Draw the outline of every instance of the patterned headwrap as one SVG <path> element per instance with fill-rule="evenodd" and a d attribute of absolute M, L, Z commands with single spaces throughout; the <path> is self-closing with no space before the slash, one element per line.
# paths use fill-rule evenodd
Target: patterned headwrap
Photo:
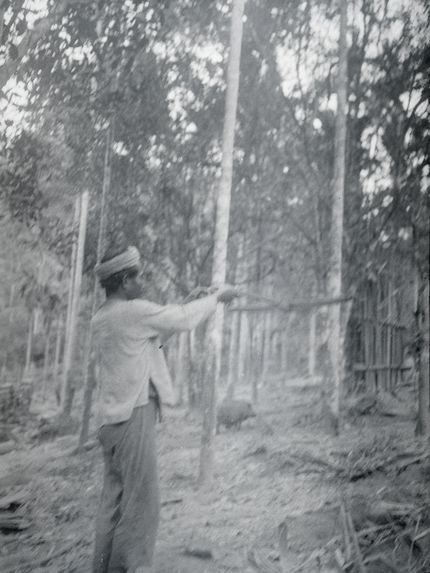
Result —
<path fill-rule="evenodd" d="M 94 271 L 100 280 L 104 280 L 114 274 L 126 269 L 140 267 L 140 254 L 136 247 L 130 245 L 124 252 L 104 262 L 97 264 Z"/>

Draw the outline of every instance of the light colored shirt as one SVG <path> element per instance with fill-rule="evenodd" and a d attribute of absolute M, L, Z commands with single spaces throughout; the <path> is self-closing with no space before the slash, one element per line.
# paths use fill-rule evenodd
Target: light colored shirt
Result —
<path fill-rule="evenodd" d="M 183 305 L 169 305 L 163 306 L 141 299 L 128 300 L 110 299 L 99 309 L 93 318 L 92 325 L 98 387 L 97 410 L 97 426 L 122 422 L 129 419 L 134 408 L 148 403 L 149 381 L 153 383 L 163 403 L 173 405 L 176 399 L 160 338 L 177 332 L 194 329 L 197 325 L 205 320 L 215 311 L 217 300 L 214 294 Z"/>

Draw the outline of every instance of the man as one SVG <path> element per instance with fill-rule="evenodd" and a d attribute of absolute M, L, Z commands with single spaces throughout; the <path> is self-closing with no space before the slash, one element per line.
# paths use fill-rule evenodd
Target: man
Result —
<path fill-rule="evenodd" d="M 93 573 L 142 573 L 151 569 L 159 518 L 159 500 L 155 437 L 155 421 L 161 403 L 174 404 L 174 394 L 160 339 L 175 332 L 193 329 L 215 311 L 217 302 L 230 302 L 237 294 L 233 288 L 220 288 L 216 293 L 182 305 L 161 306 L 143 299 L 138 277 L 140 269 L 140 256 L 136 247 L 128 247 L 125 251 L 105 256 L 95 270 L 106 295 L 106 300 L 93 318 L 93 334 L 98 384 L 97 416 L 100 440 L 103 450 L 105 468 L 103 488 L 97 520 Z"/>

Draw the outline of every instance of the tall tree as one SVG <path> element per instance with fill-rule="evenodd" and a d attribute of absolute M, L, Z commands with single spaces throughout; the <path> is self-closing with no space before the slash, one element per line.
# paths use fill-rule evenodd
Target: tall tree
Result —
<path fill-rule="evenodd" d="M 31 9 L 24 7 L 25 2 L 16 2 L 14 6 L 8 6 L 9 2 L 5 1 L 0 3 L 0 24 L 2 33 L 0 40 L 0 45 L 4 42 L 8 49 L 8 54 L 0 68 L 0 93 L 10 78 L 16 73 L 22 61 L 31 49 L 35 48 L 38 42 L 44 38 L 52 28 L 53 24 L 63 16 L 68 7 L 74 3 L 73 0 L 62 0 L 51 5 L 47 15 L 36 20 L 31 28 L 28 27 L 26 16 L 31 13 Z M 6 17 L 8 17 L 8 23 L 4 22 Z M 11 14 L 8 13 L 8 8 L 11 8 Z"/>
<path fill-rule="evenodd" d="M 72 386 L 74 378 L 70 376 L 76 344 L 76 329 L 81 298 L 81 290 L 84 254 L 87 225 L 88 203 L 88 191 L 84 191 L 81 195 L 79 217 L 79 228 L 77 244 L 77 249 L 75 265 L 73 286 L 72 305 L 70 320 L 70 325 L 65 352 L 63 370 L 63 384 L 61 398 L 62 414 L 70 415 L 71 404 L 70 393 L 75 390 Z"/>
<path fill-rule="evenodd" d="M 94 370 L 91 366 L 91 351 L 93 331 L 92 326 L 92 321 L 90 324 L 87 335 L 83 370 L 84 399 L 81 429 L 79 439 L 79 447 L 83 446 L 88 437 L 92 404 L 93 392 L 96 382 L 94 374 Z M 97 264 L 101 261 L 105 245 L 107 213 L 106 212 L 106 201 L 110 186 L 111 178 L 111 164 L 113 133 L 113 119 L 107 130 L 103 180 L 101 201 L 99 215 L 99 228 L 97 246 Z M 97 311 L 99 286 L 95 276 L 92 295 L 91 319 Z"/>
<path fill-rule="evenodd" d="M 339 57 L 337 87 L 337 110 L 335 130 L 335 161 L 334 165 L 331 240 L 331 255 L 329 277 L 329 295 L 334 298 L 340 297 L 342 292 L 342 258 L 345 179 L 346 116 L 347 86 L 347 0 L 339 0 L 340 17 L 339 38 Z M 330 330 L 329 345 L 331 368 L 331 372 L 333 379 L 333 386 L 330 393 L 330 410 L 333 429 L 338 432 L 343 376 L 343 357 L 341 319 L 341 304 L 334 304 L 329 307 L 329 316 Z"/>
<path fill-rule="evenodd" d="M 231 19 L 230 50 L 227 74 L 227 85 L 223 137 L 221 170 L 216 207 L 216 220 L 212 274 L 212 284 L 217 285 L 224 283 L 226 278 L 227 250 L 227 245 L 229 226 L 235 131 L 239 88 L 241 47 L 242 41 L 243 19 L 245 0 L 234 0 Z M 209 346 L 206 364 L 202 438 L 201 443 L 199 481 L 201 485 L 206 484 L 210 481 L 213 471 L 213 450 L 212 445 L 215 426 L 216 392 L 216 386 L 219 379 L 222 347 L 223 313 L 223 305 L 218 305 L 214 316 L 211 320 L 208 327 L 208 338 Z"/>

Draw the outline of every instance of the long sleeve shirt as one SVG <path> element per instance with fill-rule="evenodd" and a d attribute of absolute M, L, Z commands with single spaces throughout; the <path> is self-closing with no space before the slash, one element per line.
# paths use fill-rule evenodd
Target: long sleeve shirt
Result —
<path fill-rule="evenodd" d="M 92 325 L 98 385 L 97 412 L 98 426 L 122 422 L 129 419 L 134 408 L 148 403 L 149 380 L 154 384 L 162 402 L 171 405 L 175 403 L 175 396 L 171 379 L 159 338 L 181 331 L 191 330 L 206 319 L 215 311 L 217 300 L 215 294 L 183 305 L 170 305 L 162 306 L 142 299 L 126 300 L 108 300 L 94 316 Z"/>

